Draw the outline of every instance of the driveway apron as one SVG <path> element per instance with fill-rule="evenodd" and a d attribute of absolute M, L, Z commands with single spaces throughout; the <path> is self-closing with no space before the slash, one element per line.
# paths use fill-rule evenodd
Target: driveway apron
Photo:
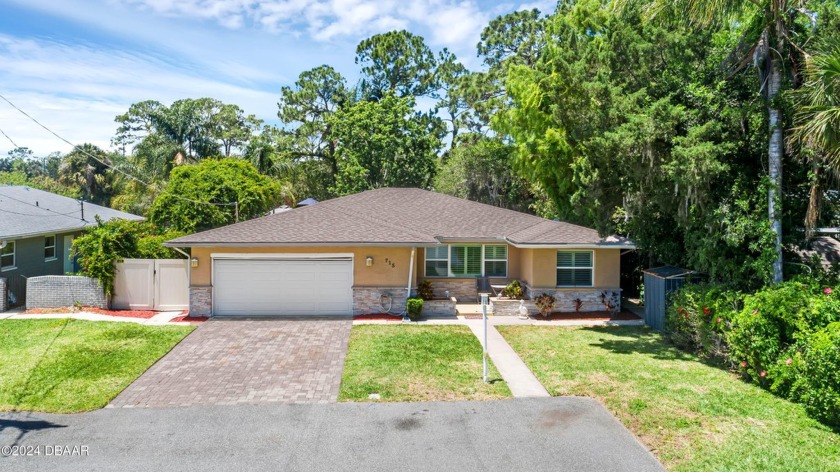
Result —
<path fill-rule="evenodd" d="M 114 399 L 109 407 L 149 407 L 283 403 L 331 403 L 337 399 L 352 321 L 347 319 L 213 319 L 201 325 Z"/>

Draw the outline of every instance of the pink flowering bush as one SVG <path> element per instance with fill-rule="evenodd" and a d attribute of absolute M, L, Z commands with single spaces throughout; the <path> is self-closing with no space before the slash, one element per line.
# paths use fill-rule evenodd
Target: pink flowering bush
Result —
<path fill-rule="evenodd" d="M 744 297 L 743 308 L 733 317 L 731 327 L 726 336 L 731 349 L 731 354 L 735 362 L 746 362 L 747 366 L 743 371 L 748 377 L 763 385 L 768 385 L 773 376 L 760 375 L 762 371 L 771 371 L 782 354 L 797 341 L 796 334 L 801 330 L 799 321 L 802 312 L 809 308 L 813 291 L 806 285 L 800 282 L 786 282 L 775 286 L 766 288 Z"/>
<path fill-rule="evenodd" d="M 666 326 L 674 343 L 683 348 L 705 357 L 722 361 L 732 368 L 729 350 L 724 334 L 728 328 L 729 322 L 740 306 L 740 295 L 719 285 L 707 284 L 692 284 L 684 287 L 672 296 L 666 316 Z"/>
<path fill-rule="evenodd" d="M 779 396 L 803 403 L 811 415 L 830 425 L 840 425 L 840 292 L 814 280 L 802 279 L 764 288 L 755 293 L 743 295 L 712 285 L 688 285 L 673 295 L 667 315 L 667 326 L 674 344 L 705 357 L 719 360 L 732 370 L 740 373 L 745 379 L 758 384 Z"/>

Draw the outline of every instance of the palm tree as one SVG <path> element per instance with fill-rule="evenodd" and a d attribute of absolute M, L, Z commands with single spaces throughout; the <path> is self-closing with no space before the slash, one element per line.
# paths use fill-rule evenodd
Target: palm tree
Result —
<path fill-rule="evenodd" d="M 806 236 L 810 239 L 818 222 L 821 208 L 822 197 L 821 180 L 823 167 L 840 176 L 840 47 L 831 51 L 810 58 L 806 73 L 806 80 L 803 86 L 794 92 L 793 96 L 798 106 L 795 118 L 795 126 L 792 131 L 795 142 L 805 148 L 802 153 L 809 162 L 812 172 L 809 204 L 805 220 Z"/>
<path fill-rule="evenodd" d="M 743 26 L 745 32 L 738 47 L 732 53 L 736 72 L 752 63 L 759 73 L 760 91 L 765 99 L 768 122 L 768 169 L 772 184 L 768 193 L 769 218 L 775 237 L 776 258 L 773 269 L 773 279 L 776 284 L 782 281 L 782 226 L 780 216 L 782 173 L 782 162 L 784 154 L 783 115 L 778 99 L 783 83 L 784 74 L 789 74 L 792 68 L 785 63 L 805 54 L 791 39 L 790 31 L 794 28 L 794 23 L 802 16 L 812 23 L 816 21 L 816 15 L 806 10 L 808 0 L 650 0 L 645 7 L 648 17 L 668 16 L 701 28 L 724 23 L 737 23 Z M 615 3 L 619 9 L 634 8 L 635 1 L 619 0 Z"/>
<path fill-rule="evenodd" d="M 86 199 L 91 202 L 103 205 L 107 205 L 114 191 L 113 184 L 113 175 L 109 168 L 111 164 L 108 155 L 98 147 L 92 144 L 86 143 L 75 147 L 71 152 L 64 156 L 58 170 L 60 183 L 70 187 L 81 189 Z"/>

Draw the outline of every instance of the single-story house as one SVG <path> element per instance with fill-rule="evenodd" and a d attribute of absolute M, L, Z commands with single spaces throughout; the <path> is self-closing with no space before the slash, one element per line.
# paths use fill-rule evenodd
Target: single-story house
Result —
<path fill-rule="evenodd" d="M 0 185 L 0 272 L 0 278 L 5 279 L 1 284 L 6 285 L 7 296 L 10 306 L 19 305 L 25 303 L 26 278 L 47 275 L 61 275 L 78 270 L 70 250 L 73 240 L 87 227 L 96 225 L 96 216 L 105 221 L 115 218 L 142 221 L 142 217 L 25 186 Z"/>
<path fill-rule="evenodd" d="M 164 245 L 191 249 L 192 265 L 190 277 L 190 309 L 192 315 L 343 315 L 401 311 L 409 291 L 416 290 L 418 281 L 429 279 L 437 297 L 455 297 L 459 301 L 475 301 L 478 295 L 477 278 L 498 284 L 520 279 L 529 296 L 549 292 L 557 297 L 557 310 L 574 311 L 577 299 L 586 302 L 583 309 L 601 310 L 603 293 L 620 294 L 620 252 L 635 247 L 628 240 L 618 237 L 601 238 L 595 230 L 433 192 L 410 188 L 382 188 L 339 198 L 174 239 Z"/>

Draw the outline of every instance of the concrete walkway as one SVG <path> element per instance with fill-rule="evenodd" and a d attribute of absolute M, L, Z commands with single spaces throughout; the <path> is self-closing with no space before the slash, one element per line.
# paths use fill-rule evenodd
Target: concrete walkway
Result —
<path fill-rule="evenodd" d="M 489 356 L 505 381 L 514 397 L 549 397 L 549 394 L 521 359 L 505 340 L 492 324 L 488 323 L 487 328 L 487 348 Z M 483 343 L 483 320 L 464 320 L 464 322 L 478 338 Z"/>
<path fill-rule="evenodd" d="M 182 311 L 174 311 L 160 312 L 150 318 L 144 318 L 120 316 L 113 316 L 87 312 L 82 311 L 73 313 L 55 313 L 33 314 L 26 314 L 19 311 L 0 313 L 0 319 L 10 319 L 14 320 L 23 319 L 61 319 L 68 318 L 91 321 L 129 322 L 147 325 L 192 325 L 197 323 L 189 322 L 172 322 L 171 320 L 179 317 L 184 316 Z"/>

